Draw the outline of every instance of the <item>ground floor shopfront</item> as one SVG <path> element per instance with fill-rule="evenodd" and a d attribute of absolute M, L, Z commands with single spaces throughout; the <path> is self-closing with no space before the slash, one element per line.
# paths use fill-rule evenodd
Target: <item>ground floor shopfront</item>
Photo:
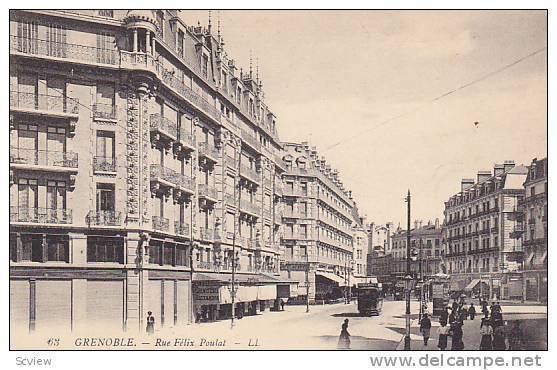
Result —
<path fill-rule="evenodd" d="M 200 272 L 193 275 L 193 302 L 195 322 L 204 322 L 230 318 L 234 315 L 237 319 L 247 315 L 254 315 L 269 310 L 278 310 L 281 305 L 281 300 L 285 302 L 297 296 L 297 283 L 287 279 L 281 279 L 277 277 L 260 273 L 241 273 L 233 275 L 228 273 Z"/>
<path fill-rule="evenodd" d="M 477 297 L 483 297 L 492 300 L 523 300 L 527 293 L 524 279 L 524 275 L 522 271 L 515 272 L 495 273 L 480 273 L 450 274 L 450 292 L 455 293 L 463 293 L 470 296 Z"/>

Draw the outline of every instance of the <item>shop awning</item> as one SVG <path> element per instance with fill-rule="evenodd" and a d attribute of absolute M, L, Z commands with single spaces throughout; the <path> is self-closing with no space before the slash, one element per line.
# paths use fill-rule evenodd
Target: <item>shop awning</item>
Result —
<path fill-rule="evenodd" d="M 275 284 L 281 281 L 266 274 L 235 274 L 234 279 L 235 283 L 242 284 L 252 284 L 256 285 L 261 284 L 267 284 L 271 283 Z M 220 273 L 204 272 L 200 273 L 193 273 L 193 282 L 219 282 L 224 284 L 228 284 L 232 282 L 232 274 L 228 273 Z"/>
<path fill-rule="evenodd" d="M 472 289 L 481 281 L 478 279 L 474 279 L 463 289 L 466 291 L 472 291 Z"/>
<path fill-rule="evenodd" d="M 337 283 L 338 283 L 339 286 L 345 286 L 346 284 L 346 282 L 344 278 L 332 273 L 318 271 L 317 270 L 316 275 L 321 276 L 325 278 L 333 281 Z"/>

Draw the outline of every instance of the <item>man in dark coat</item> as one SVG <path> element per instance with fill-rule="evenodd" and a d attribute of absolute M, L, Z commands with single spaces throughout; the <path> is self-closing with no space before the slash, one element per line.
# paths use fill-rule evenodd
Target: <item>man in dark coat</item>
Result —
<path fill-rule="evenodd" d="M 427 313 L 424 313 L 424 315 L 421 320 L 420 325 L 420 330 L 423 336 L 424 346 L 428 346 L 427 345 L 430 335 L 431 325 L 431 321 L 429 318 Z"/>
<path fill-rule="evenodd" d="M 475 307 L 473 303 L 471 303 L 469 308 L 468 310 L 468 314 L 470 318 L 470 320 L 474 320 L 476 312 Z"/>

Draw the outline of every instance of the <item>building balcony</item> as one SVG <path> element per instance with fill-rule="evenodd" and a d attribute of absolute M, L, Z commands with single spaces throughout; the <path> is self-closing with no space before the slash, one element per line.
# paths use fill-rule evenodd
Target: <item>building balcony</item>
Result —
<path fill-rule="evenodd" d="M 10 91 L 10 110 L 15 112 L 57 117 L 70 118 L 77 120 L 79 112 L 79 103 L 78 99 L 69 98 L 62 95 L 51 95 L 20 92 Z"/>
<path fill-rule="evenodd" d="M 118 51 L 114 49 L 105 49 L 75 44 L 42 40 L 10 35 L 10 54 L 28 56 L 39 57 L 56 60 L 64 60 L 73 61 L 84 64 L 93 64 L 118 65 L 120 62 Z"/>
<path fill-rule="evenodd" d="M 185 236 L 189 237 L 190 235 L 190 225 L 186 223 L 183 223 L 179 221 L 175 221 L 174 224 L 174 230 L 176 234 L 181 236 Z"/>
<path fill-rule="evenodd" d="M 237 203 L 238 203 L 237 199 L 235 198 L 233 194 L 224 193 L 224 202 L 229 206 L 233 207 L 237 207 Z"/>
<path fill-rule="evenodd" d="M 255 169 L 250 167 L 250 166 L 243 164 L 241 164 L 240 169 L 240 175 L 244 178 L 254 183 L 259 184 L 260 182 L 260 173 Z"/>
<path fill-rule="evenodd" d="M 15 168 L 33 170 L 40 170 L 60 172 L 67 172 L 76 173 L 78 168 L 78 154 L 73 152 L 63 152 L 16 148 L 12 147 L 10 150 L 10 167 Z"/>
<path fill-rule="evenodd" d="M 187 100 L 190 103 L 202 111 L 208 116 L 217 121 L 220 122 L 220 113 L 213 104 L 210 103 L 204 98 L 175 76 L 174 71 L 167 70 L 158 65 L 157 68 L 158 75 L 164 84 Z"/>
<path fill-rule="evenodd" d="M 218 193 L 217 189 L 207 184 L 198 184 L 198 193 L 199 197 L 204 198 L 214 203 L 218 201 Z"/>
<path fill-rule="evenodd" d="M 240 243 L 244 248 L 251 249 L 257 249 L 259 246 L 259 244 L 255 238 L 251 237 L 239 237 L 240 241 Z"/>
<path fill-rule="evenodd" d="M 35 208 L 12 206 L 10 209 L 10 223 L 22 223 L 45 224 L 70 224 L 73 222 L 72 217 L 72 210 L 70 209 Z"/>
<path fill-rule="evenodd" d="M 207 228 L 203 227 L 201 227 L 200 230 L 200 239 L 204 241 L 213 242 L 215 239 L 215 234 L 214 229 Z"/>
<path fill-rule="evenodd" d="M 258 217 L 260 213 L 260 207 L 257 205 L 249 201 L 245 200 L 241 200 L 240 203 L 240 209 L 241 211 Z"/>
<path fill-rule="evenodd" d="M 117 107 L 112 104 L 94 103 L 93 106 L 93 119 L 97 120 L 101 120 L 116 121 L 117 119 Z"/>
<path fill-rule="evenodd" d="M 177 188 L 193 195 L 195 187 L 194 182 L 192 179 L 173 170 L 162 166 L 158 164 L 152 164 L 150 168 L 150 177 L 151 181 L 169 187 Z"/>
<path fill-rule="evenodd" d="M 120 58 L 119 62 L 121 68 L 127 69 L 138 70 L 142 70 L 156 75 L 160 72 L 161 68 L 160 62 L 155 59 L 150 53 L 127 51 L 121 50 L 119 53 Z"/>
<path fill-rule="evenodd" d="M 116 171 L 116 160 L 114 157 L 94 156 L 93 159 L 93 168 L 94 172 L 108 172 L 115 173 Z"/>
<path fill-rule="evenodd" d="M 158 140 L 162 137 L 166 138 L 170 141 L 176 141 L 178 138 L 178 134 L 177 123 L 170 120 L 162 116 L 158 113 L 150 114 L 150 129 L 153 134 L 154 132 L 154 138 Z"/>
<path fill-rule="evenodd" d="M 162 217 L 158 216 L 153 216 L 152 219 L 152 224 L 153 230 L 155 230 L 165 232 L 169 232 L 169 219 L 167 218 Z"/>
<path fill-rule="evenodd" d="M 224 158 L 224 163 L 230 168 L 236 170 L 238 166 L 238 162 L 235 158 L 228 155 L 225 155 Z"/>
<path fill-rule="evenodd" d="M 259 140 L 248 132 L 242 130 L 241 133 L 241 137 L 242 141 L 252 148 L 258 152 L 261 152 L 261 144 Z"/>
<path fill-rule="evenodd" d="M 199 152 L 200 156 L 210 160 L 215 163 L 219 161 L 218 160 L 220 156 L 219 151 L 213 146 L 206 142 L 198 142 L 197 145 Z"/>
<path fill-rule="evenodd" d="M 192 151 L 195 150 L 196 146 L 196 141 L 194 136 L 183 127 L 180 127 L 179 131 L 178 132 L 178 143 L 184 147 Z"/>
<path fill-rule="evenodd" d="M 121 226 L 122 222 L 122 217 L 121 212 L 117 211 L 104 211 L 90 211 L 89 212 L 86 218 L 86 222 L 90 225 L 99 226 Z"/>

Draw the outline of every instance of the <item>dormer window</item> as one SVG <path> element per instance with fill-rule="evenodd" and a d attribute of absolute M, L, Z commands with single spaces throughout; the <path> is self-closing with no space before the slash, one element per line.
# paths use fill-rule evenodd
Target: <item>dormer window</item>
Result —
<path fill-rule="evenodd" d="M 182 30 L 178 30 L 177 37 L 177 50 L 178 54 L 182 57 L 184 56 L 183 48 L 184 44 L 184 33 Z"/>
<path fill-rule="evenodd" d="M 205 53 L 202 58 L 202 73 L 204 77 L 208 77 L 208 66 L 209 60 L 207 55 Z"/>
<path fill-rule="evenodd" d="M 98 13 L 99 16 L 112 18 L 114 17 L 114 13 L 113 10 L 99 10 Z"/>

